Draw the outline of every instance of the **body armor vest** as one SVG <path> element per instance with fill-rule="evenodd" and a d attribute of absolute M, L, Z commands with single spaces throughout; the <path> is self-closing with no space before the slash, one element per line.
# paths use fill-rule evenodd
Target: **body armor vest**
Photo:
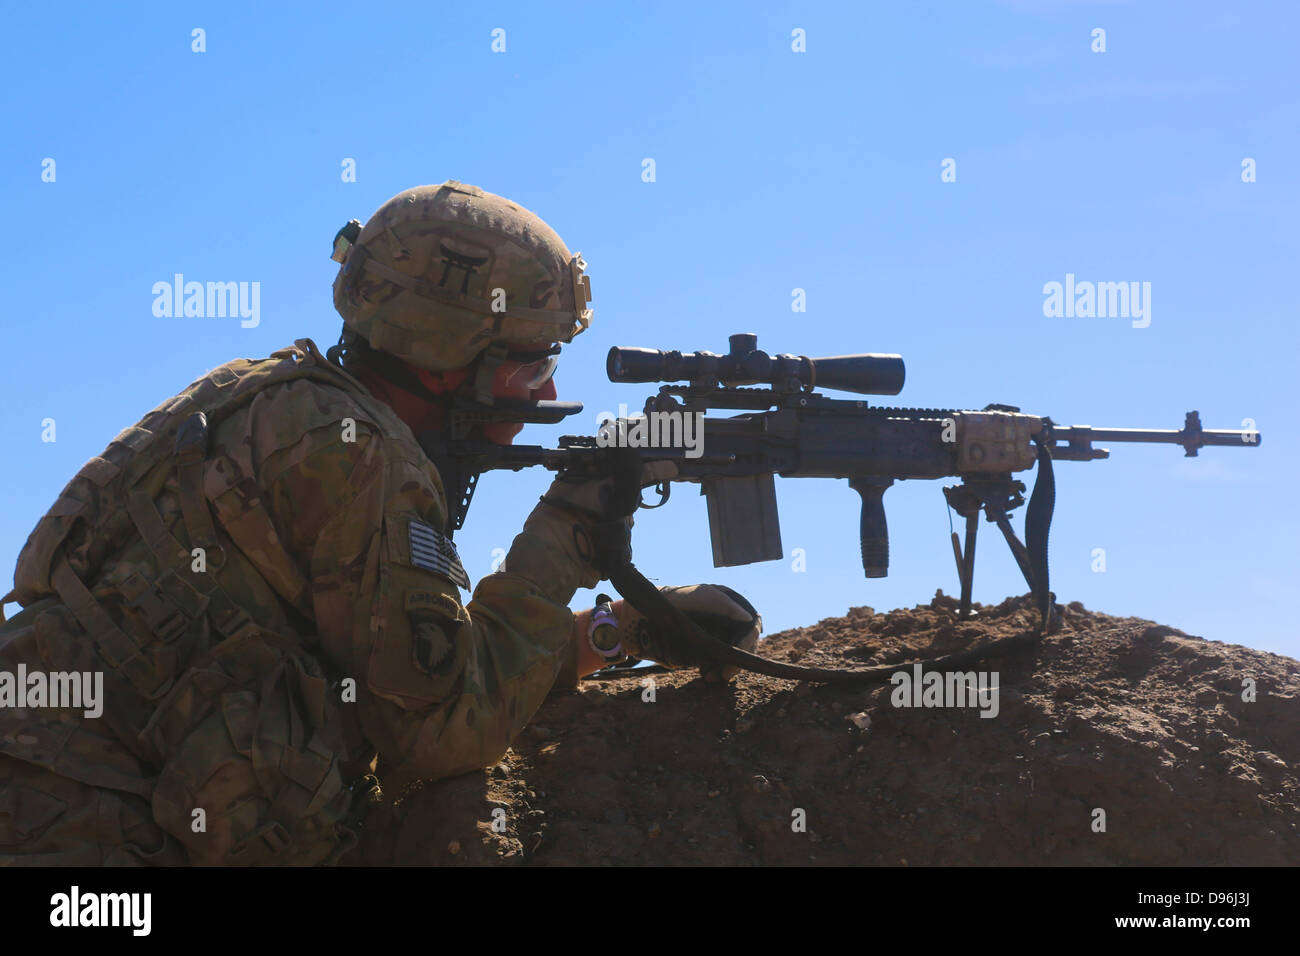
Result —
<path fill-rule="evenodd" d="M 384 420 L 392 416 L 351 376 L 327 361 L 308 338 L 263 360 L 237 359 L 210 372 L 127 428 L 76 474 L 29 537 L 18 559 L 14 590 L 3 599 L 24 605 L 24 610 L 0 630 L 0 668 L 16 657 L 34 667 L 104 670 L 106 707 L 103 721 L 69 721 L 68 716 L 0 714 L 0 751 L 86 783 L 152 796 L 158 769 L 201 719 L 221 712 L 238 749 L 265 767 L 274 804 L 270 826 L 313 817 L 334 818 L 349 799 L 339 766 L 368 747 L 350 725 L 343 744 L 338 699 L 314 653 L 308 582 L 277 542 L 273 525 L 246 476 L 248 506 L 234 524 L 217 525 L 203 486 L 209 432 L 265 390 L 303 377 L 346 390 L 362 408 Z M 274 854 L 276 834 L 269 831 L 247 847 L 250 862 Z M 285 599 L 286 581 L 300 585 L 299 600 Z M 276 696 L 274 708 L 259 702 Z"/>

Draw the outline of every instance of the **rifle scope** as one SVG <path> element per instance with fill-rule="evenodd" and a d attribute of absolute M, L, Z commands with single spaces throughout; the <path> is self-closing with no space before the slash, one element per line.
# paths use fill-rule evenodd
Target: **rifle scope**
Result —
<path fill-rule="evenodd" d="M 707 387 L 769 384 L 780 390 L 817 387 L 870 395 L 896 395 L 902 390 L 905 377 L 904 361 L 900 355 L 871 353 L 814 358 L 784 354 L 771 356 L 757 348 L 757 336 L 748 332 L 729 336 L 730 350 L 725 356 L 703 351 L 685 353 L 644 348 L 612 347 L 607 356 L 607 376 L 612 382 L 639 383 L 689 381 L 692 385 Z"/>

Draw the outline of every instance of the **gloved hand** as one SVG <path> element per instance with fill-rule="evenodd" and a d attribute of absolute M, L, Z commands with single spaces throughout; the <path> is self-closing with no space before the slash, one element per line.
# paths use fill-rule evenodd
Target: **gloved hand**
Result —
<path fill-rule="evenodd" d="M 703 584 L 683 587 L 664 587 L 659 590 L 672 604 L 703 629 L 726 643 L 754 653 L 762 625 L 761 616 L 744 596 L 725 586 Z M 705 680 L 713 682 L 727 681 L 739 671 L 738 666 L 702 659 L 680 636 L 664 633 L 633 607 L 621 600 L 613 602 L 610 608 L 617 622 L 616 630 L 623 652 L 629 656 L 652 661 L 672 670 L 698 665 Z M 578 619 L 579 634 L 586 635 L 592 611 L 585 611 Z"/>
<path fill-rule="evenodd" d="M 579 480 L 566 475 L 559 475 L 552 483 L 541 501 L 579 512 L 598 520 L 630 516 L 637 503 L 614 502 L 615 480 L 613 475 L 594 480 Z M 644 488 L 676 477 L 678 473 L 677 465 L 671 460 L 661 460 L 645 463 L 641 468 L 640 487 Z"/>
<path fill-rule="evenodd" d="M 503 570 L 525 577 L 538 585 L 557 602 L 567 604 L 578 587 L 593 587 L 608 574 L 603 560 L 611 549 L 630 548 L 629 533 L 637 500 L 615 500 L 616 482 L 612 476 L 591 480 L 576 480 L 566 475 L 555 479 L 529 517 L 506 557 Z M 671 460 L 660 460 L 641 466 L 640 488 L 675 478 L 678 469 Z"/>

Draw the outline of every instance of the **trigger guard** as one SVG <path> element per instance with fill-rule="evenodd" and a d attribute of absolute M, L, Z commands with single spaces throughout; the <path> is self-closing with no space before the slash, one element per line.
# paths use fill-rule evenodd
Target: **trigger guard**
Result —
<path fill-rule="evenodd" d="M 665 481 L 661 481 L 653 486 L 654 489 L 660 496 L 658 503 L 651 505 L 645 503 L 644 498 L 640 501 L 638 506 L 640 509 L 653 510 L 663 506 L 669 500 L 671 487 L 671 482 Z"/>

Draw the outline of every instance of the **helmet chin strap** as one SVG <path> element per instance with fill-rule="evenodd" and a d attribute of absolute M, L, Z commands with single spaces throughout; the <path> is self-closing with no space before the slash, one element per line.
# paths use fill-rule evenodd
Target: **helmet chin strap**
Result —
<path fill-rule="evenodd" d="M 479 354 L 474 361 L 477 367 L 473 379 L 473 390 L 475 401 L 488 407 L 494 405 L 493 387 L 497 370 L 507 358 L 509 349 L 503 344 L 493 344 Z"/>
<path fill-rule="evenodd" d="M 415 396 L 431 403 L 441 403 L 452 389 L 441 392 L 436 392 L 427 387 L 419 374 L 404 362 L 388 353 L 372 349 L 366 356 L 366 361 L 376 374 L 390 383 Z"/>

